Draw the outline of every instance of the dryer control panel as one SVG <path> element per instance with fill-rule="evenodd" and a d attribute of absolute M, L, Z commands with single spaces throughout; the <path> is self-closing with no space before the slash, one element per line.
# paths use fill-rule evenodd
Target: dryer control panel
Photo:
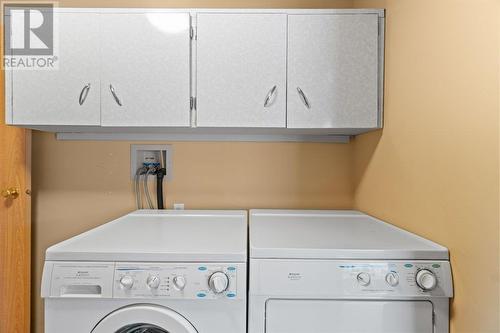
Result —
<path fill-rule="evenodd" d="M 346 297 L 365 298 L 392 297 L 396 298 L 403 297 L 428 298 L 433 297 L 453 297 L 453 292 L 451 270 L 449 261 L 405 261 L 393 260 L 389 261 L 300 260 L 284 260 L 250 259 L 250 278 L 253 282 L 250 286 L 250 295 L 261 295 L 309 297 Z"/>
<path fill-rule="evenodd" d="M 139 298 L 148 299 L 155 298 L 200 300 L 221 299 L 233 300 L 246 298 L 246 264 L 238 263 L 148 263 L 124 262 L 69 262 L 47 261 L 45 264 L 42 285 L 42 297 L 86 298 L 90 297 L 107 298 Z"/>

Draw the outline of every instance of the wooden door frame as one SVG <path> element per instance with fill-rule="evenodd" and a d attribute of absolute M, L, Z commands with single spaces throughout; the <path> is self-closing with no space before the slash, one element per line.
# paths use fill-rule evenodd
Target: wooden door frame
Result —
<path fill-rule="evenodd" d="M 5 199 L 0 196 L 0 332 L 17 333 L 29 333 L 31 322 L 31 175 L 31 158 L 32 136 L 31 130 L 5 125 L 5 72 L 2 67 L 0 71 L 0 157 L 8 162 L 0 166 L 0 191 L 9 187 L 15 187 L 19 189 L 19 196 L 14 199 Z M 3 27 L 0 27 L 0 37 L 3 41 Z M 3 43 L 1 41 L 0 54 L 3 54 Z"/>
<path fill-rule="evenodd" d="M 19 177 L 20 181 L 8 179 L 8 186 L 14 186 L 19 188 L 20 192 L 19 197 L 12 204 L 7 202 L 4 198 L 0 198 L 2 207 L 0 209 L 6 210 L 4 217 L 0 221 L 0 314 L 0 332 L 19 333 L 30 333 L 31 297 L 31 130 L 5 126 L 1 121 L 0 126 L 0 131 L 6 132 L 8 136 L 24 139 L 24 147 L 18 147 L 24 151 L 24 162 L 22 166 L 24 175 L 20 173 Z M 4 170 L 0 177 L 6 176 Z"/>

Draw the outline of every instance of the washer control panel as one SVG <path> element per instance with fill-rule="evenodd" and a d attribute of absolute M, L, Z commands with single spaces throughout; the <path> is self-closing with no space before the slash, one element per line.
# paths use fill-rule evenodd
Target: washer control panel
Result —
<path fill-rule="evenodd" d="M 238 280 L 240 274 L 244 278 L 245 273 L 240 265 L 224 264 L 209 264 L 185 263 L 178 264 L 146 263 L 117 263 L 115 267 L 113 298 L 145 298 L 158 297 L 176 299 L 236 299 L 242 296 Z"/>
<path fill-rule="evenodd" d="M 70 297 L 74 298 L 85 297 L 114 298 L 147 298 L 189 299 L 198 300 L 222 299 L 233 300 L 246 298 L 246 264 L 238 263 L 145 263 L 123 262 L 90 263 L 80 262 L 46 262 L 44 271 L 42 297 Z"/>

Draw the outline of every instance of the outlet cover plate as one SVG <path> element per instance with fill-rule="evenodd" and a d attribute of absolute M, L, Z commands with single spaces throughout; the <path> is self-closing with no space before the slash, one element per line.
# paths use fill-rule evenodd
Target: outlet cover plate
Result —
<path fill-rule="evenodd" d="M 135 179 L 135 174 L 138 168 L 142 167 L 145 156 L 150 156 L 154 155 L 159 162 L 161 154 L 160 152 L 163 151 L 164 163 L 166 170 L 166 181 L 170 181 L 173 179 L 172 168 L 172 157 L 173 149 L 172 145 L 144 145 L 132 144 L 130 151 L 130 171 L 131 179 Z"/>

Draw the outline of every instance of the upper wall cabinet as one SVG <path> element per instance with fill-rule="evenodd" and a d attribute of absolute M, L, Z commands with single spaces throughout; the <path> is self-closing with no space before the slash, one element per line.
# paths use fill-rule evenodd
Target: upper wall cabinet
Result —
<path fill-rule="evenodd" d="M 99 42 L 99 15 L 94 13 L 76 12 L 63 12 L 56 16 L 59 26 L 59 51 L 58 70 L 6 70 L 6 88 L 11 90 L 6 99 L 6 109 L 8 122 L 21 125 L 100 125 L 99 62 L 98 54 Z"/>
<path fill-rule="evenodd" d="M 381 126 L 381 104 L 379 90 L 381 83 L 379 72 L 379 14 L 324 14 L 320 15 L 288 15 L 288 83 L 287 128 L 351 128 L 355 129 L 370 128 L 377 128 Z"/>
<path fill-rule="evenodd" d="M 100 64 L 101 72 L 102 126 L 182 126 L 186 127 L 190 125 L 190 18 L 189 13 L 169 13 L 155 12 L 153 13 L 109 13 L 101 15 L 101 34 L 100 39 L 101 59 Z"/>
<path fill-rule="evenodd" d="M 54 70 L 7 70 L 5 79 L 6 97 L 6 123 L 33 128 L 61 132 L 116 134 L 124 136 L 128 133 L 147 135 L 171 135 L 176 138 L 210 140 L 229 140 L 238 137 L 261 140 L 328 140 L 337 135 L 347 136 L 355 135 L 382 127 L 383 91 L 384 9 L 150 9 L 100 8 L 91 9 L 57 8 L 54 13 L 56 44 L 59 68 Z"/>
<path fill-rule="evenodd" d="M 16 70 L 10 72 L 11 88 L 11 123 L 21 125 L 84 125 L 126 127 L 133 126 L 190 127 L 190 46 L 190 13 L 172 13 L 158 11 L 146 12 L 94 12 L 61 10 L 54 16 L 58 23 L 59 46 L 58 63 L 59 68 L 54 70 Z"/>
<path fill-rule="evenodd" d="M 279 127 L 284 128 L 286 124 L 286 32 L 287 16 L 283 14 L 246 14 L 209 13 L 197 15 L 197 126 L 202 127 Z"/>

